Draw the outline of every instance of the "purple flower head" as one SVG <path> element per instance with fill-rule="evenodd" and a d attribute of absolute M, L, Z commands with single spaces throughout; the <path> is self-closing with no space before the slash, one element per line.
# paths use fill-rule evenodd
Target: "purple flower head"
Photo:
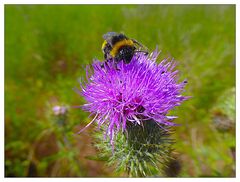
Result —
<path fill-rule="evenodd" d="M 160 124 L 171 126 L 177 125 L 170 121 L 177 117 L 173 116 L 168 116 L 167 113 L 176 106 L 178 106 L 189 97 L 181 96 L 181 94 L 187 82 L 185 81 L 177 83 L 177 75 L 178 71 L 173 69 L 176 65 L 174 61 L 163 60 L 160 64 L 156 63 L 156 60 L 159 54 L 157 50 L 149 56 L 142 53 L 136 53 L 129 64 L 126 64 L 122 61 L 117 64 L 110 60 L 105 61 L 104 63 L 96 60 L 94 62 L 91 69 L 87 66 L 87 82 L 81 85 L 82 91 L 79 93 L 86 99 L 87 103 L 83 105 L 83 109 L 90 112 L 96 116 L 94 118 L 85 128 L 89 126 L 92 122 L 97 122 L 99 126 L 104 124 L 108 125 L 106 133 L 110 138 L 111 143 L 113 146 L 114 136 L 120 130 L 125 131 L 128 122 L 141 125 L 142 121 L 151 119 Z"/>
<path fill-rule="evenodd" d="M 52 108 L 54 115 L 59 116 L 57 115 L 62 115 L 66 114 L 67 110 L 67 107 L 61 106 L 55 105 L 57 106 L 55 106 Z"/>

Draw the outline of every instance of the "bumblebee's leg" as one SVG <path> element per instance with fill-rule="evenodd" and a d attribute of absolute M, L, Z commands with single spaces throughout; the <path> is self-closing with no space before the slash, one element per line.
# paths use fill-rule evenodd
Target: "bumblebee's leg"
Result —
<path fill-rule="evenodd" d="M 137 41 L 138 40 L 132 39 L 131 39 L 133 42 L 134 43 L 141 47 L 145 49 L 145 50 L 148 50 L 148 48 L 142 44 Z M 147 52 L 148 52 L 149 51 L 147 51 Z"/>
<path fill-rule="evenodd" d="M 106 53 L 104 53 L 104 58 L 107 59 L 107 57 L 108 57 Z"/>
<path fill-rule="evenodd" d="M 150 54 L 149 53 L 148 51 L 138 50 L 134 52 L 142 52 L 146 55 Z"/>
<path fill-rule="evenodd" d="M 134 39 L 130 39 L 134 42 L 133 43 L 137 44 L 141 47 L 145 47 L 143 45 L 136 40 Z"/>
<path fill-rule="evenodd" d="M 118 65 L 119 61 L 120 61 L 118 56 L 114 57 L 116 58 L 112 58 L 114 68 L 118 71 L 120 71 L 120 68 L 119 70 Z"/>

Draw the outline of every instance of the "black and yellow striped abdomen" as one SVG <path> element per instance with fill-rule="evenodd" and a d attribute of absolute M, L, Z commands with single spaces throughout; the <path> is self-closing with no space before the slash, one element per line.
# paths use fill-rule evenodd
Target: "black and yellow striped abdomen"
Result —
<path fill-rule="evenodd" d="M 114 59 L 116 63 L 117 63 L 122 60 L 125 62 L 123 63 L 130 63 L 131 60 L 136 50 L 135 43 L 132 39 L 127 38 L 124 34 L 119 34 L 115 32 L 109 32 L 106 34 L 104 34 L 103 39 L 104 37 L 104 41 L 102 45 L 102 50 L 104 54 L 105 59 Z"/>

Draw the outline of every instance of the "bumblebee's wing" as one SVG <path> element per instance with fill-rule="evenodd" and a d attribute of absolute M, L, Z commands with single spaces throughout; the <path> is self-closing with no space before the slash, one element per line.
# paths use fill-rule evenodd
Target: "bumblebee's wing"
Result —
<path fill-rule="evenodd" d="M 115 32 L 107 32 L 107 33 L 103 35 L 103 38 L 106 40 L 113 37 L 113 36 L 117 36 L 119 34 Z"/>
<path fill-rule="evenodd" d="M 103 35 L 103 39 L 107 41 L 106 42 L 110 44 L 112 47 L 111 41 L 113 36 L 115 36 L 120 35 L 118 33 L 114 32 L 109 32 Z"/>

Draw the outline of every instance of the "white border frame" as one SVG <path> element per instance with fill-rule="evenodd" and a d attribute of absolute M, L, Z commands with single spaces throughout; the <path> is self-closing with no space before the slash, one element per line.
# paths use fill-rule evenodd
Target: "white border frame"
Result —
<path fill-rule="evenodd" d="M 34 180 L 39 181 L 45 180 L 54 181 L 60 182 L 68 180 L 75 181 L 90 181 L 95 180 L 104 182 L 117 181 L 121 181 L 121 178 L 66 178 L 68 179 L 62 178 L 5 178 L 4 175 L 4 88 L 4 27 L 4 5 L 7 4 L 179 4 L 180 1 L 182 5 L 183 4 L 236 4 L 236 90 L 236 101 L 239 101 L 240 101 L 240 95 L 238 92 L 240 89 L 239 82 L 237 78 L 240 78 L 239 69 L 239 64 L 237 60 L 239 60 L 239 50 L 240 46 L 239 41 L 239 23 L 237 20 L 239 20 L 239 13 L 240 7 L 236 0 L 228 0 L 223 1 L 209 0 L 197 0 L 193 1 L 187 0 L 182 1 L 176 0 L 163 0 L 159 3 L 158 1 L 150 0 L 146 1 L 140 0 L 132 0 L 131 2 L 128 0 L 105 0 L 100 2 L 100 0 L 87 0 L 82 1 L 74 0 L 53 0 L 49 1 L 45 0 L 32 0 L 34 1 L 26 0 L 2 0 L 0 3 L 0 21 L 2 25 L 0 29 L 1 32 L 0 37 L 1 43 L 0 48 L 1 64 L 0 69 L 1 77 L 0 75 L 1 91 L 0 103 L 1 113 L 0 115 L 2 119 L 0 135 L 0 145 L 1 153 L 0 158 L 1 162 L 0 172 L 2 181 L 30 181 Z M 236 132 L 236 139 L 238 139 L 236 142 L 236 178 L 174 178 L 127 178 L 123 180 L 126 180 L 142 182 L 147 180 L 156 181 L 162 180 L 173 181 L 183 181 L 181 182 L 190 181 L 213 181 L 217 180 L 218 182 L 225 181 L 240 181 L 239 169 L 239 158 L 240 154 L 239 145 L 240 133 Z M 240 131 L 239 124 L 239 102 L 236 102 L 236 131 Z"/>

